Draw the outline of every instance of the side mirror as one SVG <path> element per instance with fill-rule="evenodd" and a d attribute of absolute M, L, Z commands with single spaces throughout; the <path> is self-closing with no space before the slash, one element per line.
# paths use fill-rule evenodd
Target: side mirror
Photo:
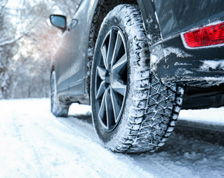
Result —
<path fill-rule="evenodd" d="M 63 33 L 66 29 L 67 27 L 67 21 L 65 16 L 61 15 L 56 15 L 52 14 L 54 15 L 50 15 L 50 21 L 52 25 L 61 30 L 62 30 Z"/>

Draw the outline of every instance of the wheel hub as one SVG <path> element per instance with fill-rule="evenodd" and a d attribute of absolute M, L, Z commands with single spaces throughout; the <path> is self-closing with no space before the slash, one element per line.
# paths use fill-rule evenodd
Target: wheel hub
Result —
<path fill-rule="evenodd" d="M 110 79 L 110 74 L 111 76 L 110 71 L 107 70 L 105 74 L 105 83 L 109 84 L 109 86 L 111 82 Z"/>

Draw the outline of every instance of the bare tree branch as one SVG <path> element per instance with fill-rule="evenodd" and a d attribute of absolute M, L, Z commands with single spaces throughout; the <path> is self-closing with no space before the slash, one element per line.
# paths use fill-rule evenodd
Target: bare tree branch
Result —
<path fill-rule="evenodd" d="M 1 41 L 3 42 L 0 42 L 0 46 L 4 46 L 12 44 L 18 41 L 23 38 L 25 34 L 22 35 L 15 39 L 5 39 Z"/>

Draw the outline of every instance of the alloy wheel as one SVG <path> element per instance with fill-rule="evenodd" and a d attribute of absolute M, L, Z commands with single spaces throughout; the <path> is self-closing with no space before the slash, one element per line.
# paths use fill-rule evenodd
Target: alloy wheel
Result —
<path fill-rule="evenodd" d="M 113 27 L 107 34 L 104 39 L 100 49 L 100 53 L 98 61 L 96 68 L 95 83 L 95 95 L 96 107 L 98 115 L 98 118 L 106 131 L 110 132 L 116 127 L 120 120 L 122 114 L 123 108 L 125 102 L 127 90 L 127 52 L 125 40 L 124 36 L 121 30 L 117 27 Z"/>

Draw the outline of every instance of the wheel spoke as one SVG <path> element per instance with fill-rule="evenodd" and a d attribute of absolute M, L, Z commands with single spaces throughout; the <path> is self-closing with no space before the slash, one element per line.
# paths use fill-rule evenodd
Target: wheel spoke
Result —
<path fill-rule="evenodd" d="M 100 99 L 100 98 L 103 94 L 104 93 L 106 88 L 105 81 L 102 81 L 100 84 L 99 88 L 96 92 L 96 99 Z"/>
<path fill-rule="evenodd" d="M 106 113 L 107 125 L 107 129 L 110 129 L 112 125 L 113 126 L 115 123 L 115 118 L 114 120 L 113 110 L 111 98 L 109 91 L 109 90 L 108 88 L 105 92 L 105 99 Z"/>
<path fill-rule="evenodd" d="M 121 68 L 122 70 L 125 66 L 127 62 L 127 55 L 125 54 L 113 65 L 112 70 L 113 72 L 117 72 L 117 74 L 120 70 L 121 72 Z"/>
<path fill-rule="evenodd" d="M 103 62 L 106 69 L 107 67 L 107 50 L 106 45 L 103 45 L 101 48 L 101 53 L 103 58 Z"/>
<path fill-rule="evenodd" d="M 111 63 L 112 67 L 115 62 L 117 56 L 121 47 L 122 43 L 122 39 L 119 33 L 117 33 L 117 35 L 114 49 Z"/>
<path fill-rule="evenodd" d="M 119 114 L 120 112 L 122 101 L 121 97 L 120 97 L 114 92 L 112 88 L 110 89 L 111 97 L 111 98 L 113 109 L 115 119 L 115 123 L 117 123 Z"/>
<path fill-rule="evenodd" d="M 110 32 L 109 45 L 108 45 L 107 60 L 107 64 L 106 69 L 108 69 L 111 63 L 113 52 L 114 52 L 115 42 L 116 38 L 115 40 L 115 34 L 112 29 Z"/>
<path fill-rule="evenodd" d="M 107 70 L 101 67 L 97 66 L 97 70 L 98 76 L 102 79 L 100 80 L 105 80 L 106 71 Z"/>
<path fill-rule="evenodd" d="M 114 91 L 122 95 L 123 96 L 125 96 L 126 90 L 127 85 L 126 87 L 125 83 L 124 85 L 122 81 L 116 80 L 117 81 L 113 81 L 115 82 L 111 85 Z"/>
<path fill-rule="evenodd" d="M 104 109 L 106 109 L 105 104 L 105 93 L 104 93 L 101 103 L 99 111 L 98 116 L 103 123 L 106 124 L 103 122 L 106 122 L 105 115 L 106 110 Z"/>

